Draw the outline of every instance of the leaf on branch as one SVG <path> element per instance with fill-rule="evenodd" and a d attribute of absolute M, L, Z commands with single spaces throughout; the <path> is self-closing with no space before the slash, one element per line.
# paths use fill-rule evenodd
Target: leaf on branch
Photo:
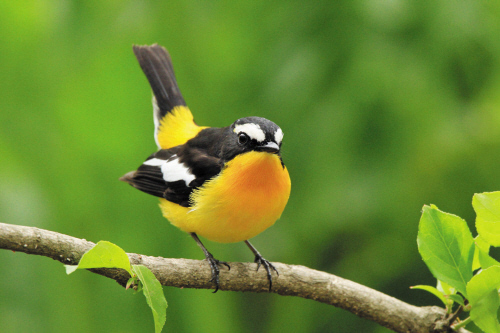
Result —
<path fill-rule="evenodd" d="M 458 216 L 440 211 L 435 205 L 424 206 L 422 215 L 420 220 L 417 241 L 419 251 L 424 261 L 433 275 L 438 279 L 450 285 L 467 297 L 466 283 L 472 278 L 472 266 L 474 250 L 472 235 L 465 221 Z"/>
<path fill-rule="evenodd" d="M 475 324 L 484 331 L 490 333 L 500 333 L 500 325 L 498 321 L 497 312 L 500 305 L 500 300 L 498 292 L 498 288 L 500 287 L 500 266 L 492 266 L 475 275 L 467 285 L 468 300 L 469 300 L 471 307 L 470 315 Z"/>
<path fill-rule="evenodd" d="M 78 265 L 65 265 L 67 274 L 73 273 L 76 269 L 107 268 L 118 268 L 126 270 L 132 276 L 131 264 L 125 251 L 118 246 L 108 241 L 100 241 L 91 249 L 84 254 L 80 260 Z"/>
<path fill-rule="evenodd" d="M 482 240 L 481 236 L 477 236 L 475 240 L 475 258 L 477 254 L 477 261 L 480 267 L 484 269 L 488 268 L 492 266 L 500 266 L 500 263 L 489 255 L 489 251 L 490 245 L 488 244 L 483 240 Z"/>
<path fill-rule="evenodd" d="M 436 288 L 440 291 L 444 293 L 446 295 L 456 294 L 456 289 L 451 286 L 448 284 L 440 280 L 437 280 L 437 284 Z"/>
<path fill-rule="evenodd" d="M 485 241 L 480 235 L 479 235 L 474 238 L 475 248 L 473 263 L 473 268 L 472 266 L 473 271 L 474 271 L 482 267 L 482 266 L 479 260 L 479 251 L 489 254 L 490 244 Z M 484 267 L 482 268 L 486 268 L 488 267 Z"/>
<path fill-rule="evenodd" d="M 146 298 L 147 303 L 151 309 L 153 314 L 155 325 L 155 333 L 160 333 L 166 321 L 166 310 L 168 305 L 163 293 L 163 290 L 161 285 L 152 272 L 146 267 L 142 265 L 133 265 L 132 268 L 133 271 L 137 276 L 142 284 L 142 290 Z"/>
<path fill-rule="evenodd" d="M 448 307 L 450 302 L 446 299 L 443 293 L 434 287 L 433 286 L 425 285 L 415 285 L 417 286 L 412 286 L 411 289 L 417 289 L 424 290 L 434 295 L 440 299 L 443 303 L 445 307 Z"/>
<path fill-rule="evenodd" d="M 155 324 L 155 332 L 160 333 L 166 321 L 166 314 L 167 302 L 164 296 L 162 288 L 160 283 L 149 269 L 142 265 L 135 265 L 131 266 L 129 259 L 125 251 L 118 246 L 108 241 L 101 241 L 83 255 L 78 265 L 65 265 L 67 274 L 71 273 L 78 269 L 105 268 L 117 268 L 126 270 L 132 277 L 128 282 L 139 279 L 140 283 L 138 290 L 143 292 L 146 298 L 147 303 L 152 310 Z"/>
<path fill-rule="evenodd" d="M 495 192 L 490 192 L 475 194 L 472 201 L 473 207 L 477 215 L 476 220 L 476 227 L 479 235 L 487 242 L 492 245 L 497 247 L 500 246 L 500 191 Z"/>
<path fill-rule="evenodd" d="M 458 294 L 450 294 L 445 296 L 447 297 L 452 300 L 452 301 L 457 303 L 463 306 L 465 306 L 465 304 L 464 300 L 462 296 Z"/>

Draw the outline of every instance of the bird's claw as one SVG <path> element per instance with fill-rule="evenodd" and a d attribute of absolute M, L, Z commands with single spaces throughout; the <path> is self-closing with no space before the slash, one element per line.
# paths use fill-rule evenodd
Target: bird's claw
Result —
<path fill-rule="evenodd" d="M 256 255 L 255 258 L 254 262 L 258 264 L 256 271 L 258 271 L 261 265 L 265 268 L 269 282 L 269 292 L 271 291 L 272 287 L 272 276 L 271 271 L 274 270 L 279 277 L 279 273 L 275 266 L 270 262 L 264 258 L 260 255 Z"/>
<path fill-rule="evenodd" d="M 219 273 L 220 271 L 219 266 L 224 265 L 230 270 L 230 265 L 226 262 L 217 260 L 211 255 L 206 258 L 209 263 L 211 270 L 211 274 L 212 276 L 209 282 L 214 282 L 215 284 L 215 290 L 212 292 L 215 293 L 219 290 Z"/>

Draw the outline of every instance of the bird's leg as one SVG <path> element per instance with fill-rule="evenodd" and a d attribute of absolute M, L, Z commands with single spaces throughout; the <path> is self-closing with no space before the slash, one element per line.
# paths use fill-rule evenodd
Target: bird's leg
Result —
<path fill-rule="evenodd" d="M 190 234 L 204 253 L 207 261 L 208 261 L 210 265 L 212 278 L 211 277 L 210 282 L 215 282 L 215 289 L 213 293 L 216 293 L 219 289 L 219 265 L 224 265 L 228 267 L 229 270 L 231 268 L 230 267 L 228 263 L 223 261 L 220 261 L 214 258 L 212 254 L 207 250 L 200 240 L 196 234 L 197 233 L 190 233 Z"/>
<path fill-rule="evenodd" d="M 258 264 L 257 268 L 257 272 L 261 265 L 265 268 L 269 282 L 269 291 L 271 291 L 272 287 L 272 277 L 271 270 L 274 270 L 279 277 L 279 273 L 277 269 L 267 260 L 262 257 L 262 256 L 252 244 L 247 240 L 245 242 L 246 244 L 254 254 L 255 256 L 254 262 Z"/>

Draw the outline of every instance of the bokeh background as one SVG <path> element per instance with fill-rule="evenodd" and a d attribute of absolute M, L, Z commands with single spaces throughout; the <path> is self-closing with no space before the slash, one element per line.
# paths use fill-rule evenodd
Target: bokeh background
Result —
<path fill-rule="evenodd" d="M 150 88 L 132 53 L 131 45 L 159 43 L 171 52 L 180 88 L 199 125 L 226 126 L 238 118 L 253 115 L 269 118 L 281 126 L 285 133 L 283 156 L 292 177 L 292 194 L 287 208 L 278 223 L 252 241 L 268 260 L 298 264 L 339 275 L 416 305 L 440 305 L 438 300 L 409 286 L 435 282 L 417 252 L 416 235 L 422 205 L 430 203 L 465 218 L 474 229 L 473 193 L 500 190 L 500 2 L 470 0 L 442 1 L 366 0 L 322 1 L 140 1 L 0 0 L 0 222 L 44 228 L 93 241 L 108 240 L 128 251 L 155 256 L 203 259 L 203 254 L 189 236 L 174 228 L 162 217 L 155 199 L 117 180 L 123 174 L 136 168 L 155 149 Z M 111 280 L 83 271 L 67 276 L 61 264 L 46 258 L 0 250 L 0 332 L 154 332 L 152 315 L 142 296 L 124 290 Z M 389 331 L 340 309 L 311 301 L 273 295 L 163 288 L 169 304 L 164 332 L 385 332 Z M 205 242 L 218 259 L 230 261 L 252 261 L 252 255 L 243 243 L 225 245 Z"/>

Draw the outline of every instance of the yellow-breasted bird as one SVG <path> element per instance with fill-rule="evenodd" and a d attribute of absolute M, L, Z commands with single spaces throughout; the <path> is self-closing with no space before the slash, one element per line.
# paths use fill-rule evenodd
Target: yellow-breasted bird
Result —
<path fill-rule="evenodd" d="M 141 67 L 149 82 L 153 92 L 155 139 L 160 150 L 153 154 L 135 171 L 130 172 L 119 179 L 142 191 L 160 198 L 160 207 L 164 216 L 175 226 L 191 235 L 203 251 L 210 266 L 216 293 L 219 287 L 219 265 L 230 267 L 226 262 L 215 259 L 202 243 L 197 234 L 215 242 L 228 243 L 244 241 L 253 253 L 257 264 L 265 268 L 269 281 L 269 291 L 272 287 L 272 269 L 278 273 L 275 267 L 258 252 L 248 240 L 273 225 L 283 212 L 290 194 L 291 184 L 288 172 L 281 157 L 282 131 L 276 124 L 264 118 L 256 117 L 240 118 L 228 127 L 217 128 L 201 127 L 197 125 L 178 88 L 169 54 L 163 47 L 155 44 L 150 46 L 134 46 L 133 49 Z"/>

